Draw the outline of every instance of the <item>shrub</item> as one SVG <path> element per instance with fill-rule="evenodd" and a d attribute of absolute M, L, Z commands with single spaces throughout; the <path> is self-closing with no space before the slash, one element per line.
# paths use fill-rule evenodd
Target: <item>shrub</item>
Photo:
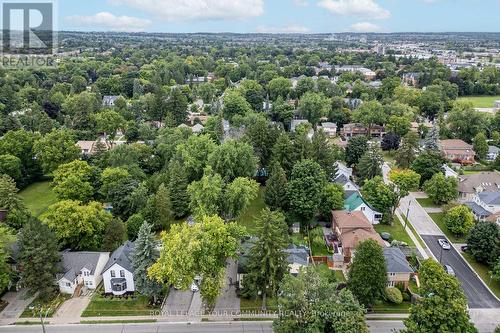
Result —
<path fill-rule="evenodd" d="M 402 294 L 400 290 L 394 287 L 386 287 L 385 291 L 386 293 L 387 300 L 393 303 L 397 304 L 401 304 L 403 300 L 403 298 Z"/>

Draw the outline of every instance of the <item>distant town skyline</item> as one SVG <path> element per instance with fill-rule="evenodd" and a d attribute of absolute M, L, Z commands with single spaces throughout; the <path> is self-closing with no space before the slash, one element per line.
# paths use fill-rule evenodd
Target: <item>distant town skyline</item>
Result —
<path fill-rule="evenodd" d="M 499 32 L 498 15 L 500 9 L 500 0 L 92 0 L 80 1 L 58 0 L 59 30 L 97 31 L 192 32 L 276 33 L 329 33 L 352 32 Z"/>

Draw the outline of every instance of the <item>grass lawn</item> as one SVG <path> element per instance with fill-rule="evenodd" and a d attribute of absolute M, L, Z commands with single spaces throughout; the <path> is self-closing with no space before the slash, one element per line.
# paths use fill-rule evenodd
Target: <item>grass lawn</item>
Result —
<path fill-rule="evenodd" d="M 108 297 L 106 298 L 97 293 L 92 297 L 92 299 L 90 303 L 83 313 L 81 317 L 120 316 L 145 316 L 150 315 L 151 311 L 160 310 L 159 306 L 155 307 L 149 306 L 148 297 L 142 295 L 132 298 L 124 299 L 126 298 L 114 298 Z"/>
<path fill-rule="evenodd" d="M 338 270 L 334 270 L 335 277 L 336 277 L 338 282 L 346 282 L 346 278 L 343 272 L 344 271 Z"/>
<path fill-rule="evenodd" d="M 374 227 L 378 234 L 379 233 L 386 232 L 391 234 L 391 238 L 395 240 L 402 241 L 406 243 L 411 247 L 415 247 L 415 245 L 413 241 L 412 241 L 410 237 L 404 229 L 404 227 L 401 223 L 397 217 L 395 217 L 395 221 L 393 222 L 393 226 L 382 224 L 375 225 Z"/>
<path fill-rule="evenodd" d="M 430 213 L 428 214 L 448 238 L 452 243 L 457 243 L 461 244 L 466 243 L 466 238 L 464 237 L 457 237 L 449 231 L 445 224 L 444 219 L 444 213 Z"/>
<path fill-rule="evenodd" d="M 491 270 L 488 266 L 480 263 L 477 263 L 469 253 L 464 253 L 462 252 L 461 254 L 474 269 L 481 278 L 488 286 L 493 293 L 498 297 L 500 298 L 500 282 L 492 280 L 490 277 L 489 271 Z"/>
<path fill-rule="evenodd" d="M 468 97 L 463 97 L 459 98 L 459 100 L 471 102 L 472 103 L 474 107 L 481 108 L 493 108 L 494 104 L 494 101 L 499 100 L 500 100 L 500 96 L 472 96 Z"/>
<path fill-rule="evenodd" d="M 402 302 L 401 304 L 397 304 L 388 302 L 379 302 L 373 306 L 373 313 L 408 313 L 410 308 L 411 304 L 410 302 Z"/>
<path fill-rule="evenodd" d="M 417 198 L 416 200 L 422 207 L 435 208 L 439 207 L 439 206 L 435 204 L 432 200 L 433 199 L 427 198 Z"/>
<path fill-rule="evenodd" d="M 264 199 L 265 187 L 261 187 L 259 190 L 258 197 L 254 200 L 243 214 L 238 218 L 237 222 L 241 225 L 246 227 L 247 231 L 250 235 L 255 235 L 256 229 L 255 219 L 266 206 Z"/>
<path fill-rule="evenodd" d="M 39 316 L 39 311 L 42 306 L 43 309 L 43 316 L 45 316 L 45 311 L 50 308 L 47 314 L 47 317 L 52 317 L 61 305 L 67 300 L 71 297 L 71 295 L 63 294 L 58 294 L 55 298 L 48 302 L 42 302 L 38 299 L 36 299 L 30 304 L 26 307 L 21 315 L 21 318 L 31 318 Z M 34 310 L 31 310 L 30 307 L 34 307 Z"/>
<path fill-rule="evenodd" d="M 240 301 L 240 309 L 242 312 L 245 311 L 260 311 L 262 307 L 262 300 L 260 297 L 256 299 L 251 299 L 241 298 Z M 274 298 L 270 299 L 268 298 L 266 301 L 267 310 L 270 311 L 277 310 L 278 306 L 277 299 Z"/>
<path fill-rule="evenodd" d="M 29 211 L 35 216 L 39 216 L 41 214 L 51 205 L 58 201 L 56 195 L 52 190 L 50 186 L 51 181 L 45 181 L 32 184 L 19 193 Z"/>

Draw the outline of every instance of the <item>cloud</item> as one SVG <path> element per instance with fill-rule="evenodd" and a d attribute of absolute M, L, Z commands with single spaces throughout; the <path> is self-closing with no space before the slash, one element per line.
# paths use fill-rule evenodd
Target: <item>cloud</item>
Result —
<path fill-rule="evenodd" d="M 108 3 L 119 6 L 129 6 L 149 13 L 160 19 L 171 21 L 182 21 L 202 19 L 203 20 L 236 19 L 241 19 L 260 16 L 264 13 L 264 0 L 108 0 Z"/>
<path fill-rule="evenodd" d="M 77 26 L 88 28 L 102 28 L 114 31 L 126 31 L 130 32 L 137 31 L 143 31 L 153 24 L 151 20 L 127 16 L 115 16 L 114 14 L 107 12 L 100 12 L 90 16 L 83 16 L 77 15 L 64 18 L 69 22 Z"/>
<path fill-rule="evenodd" d="M 304 7 L 309 5 L 309 1 L 307 0 L 293 0 L 294 4 L 294 5 Z"/>
<path fill-rule="evenodd" d="M 360 22 L 354 24 L 350 27 L 352 31 L 359 32 L 379 32 L 383 29 L 381 27 L 375 24 L 368 22 Z"/>
<path fill-rule="evenodd" d="M 311 31 L 310 29 L 304 26 L 294 24 L 290 24 L 282 27 L 266 26 L 260 26 L 256 28 L 256 32 L 261 33 L 307 33 Z"/>
<path fill-rule="evenodd" d="M 390 17 L 391 13 L 387 10 L 383 8 L 373 0 L 323 0 L 318 3 L 318 6 L 322 7 L 334 14 L 339 15 L 347 16 L 364 17 L 372 19 L 386 19 Z"/>

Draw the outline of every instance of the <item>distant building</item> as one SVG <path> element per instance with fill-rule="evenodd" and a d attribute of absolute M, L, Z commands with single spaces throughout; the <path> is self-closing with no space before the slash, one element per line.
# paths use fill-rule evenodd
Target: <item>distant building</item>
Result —
<path fill-rule="evenodd" d="M 500 100 L 496 100 L 495 102 L 494 100 L 494 108 L 498 110 L 500 110 Z"/>
<path fill-rule="evenodd" d="M 446 164 L 442 166 L 445 172 L 445 177 L 449 177 L 458 178 L 458 173 L 451 168 Z"/>
<path fill-rule="evenodd" d="M 121 96 L 103 96 L 103 98 L 102 103 L 103 107 L 114 107 L 116 102 L 116 100 Z"/>
<path fill-rule="evenodd" d="M 419 82 L 419 79 L 421 75 L 420 73 L 416 73 L 412 72 L 414 73 L 407 73 L 403 74 L 402 80 L 404 85 L 413 87 L 417 87 Z"/>
<path fill-rule="evenodd" d="M 336 123 L 329 122 L 325 122 L 320 125 L 322 126 L 318 126 L 318 129 L 322 129 L 327 136 L 331 137 L 335 137 L 337 134 L 337 127 Z"/>
<path fill-rule="evenodd" d="M 297 276 L 301 268 L 309 265 L 310 252 L 308 247 L 302 246 L 291 245 L 283 251 L 288 254 L 287 260 L 289 267 L 289 273 L 294 276 Z"/>
<path fill-rule="evenodd" d="M 474 196 L 478 193 L 485 192 L 500 192 L 500 173 L 496 171 L 490 172 L 482 172 L 474 174 L 467 175 L 463 175 L 459 176 L 459 182 L 458 189 L 460 197 L 465 200 L 472 201 L 474 200 Z"/>
<path fill-rule="evenodd" d="M 75 144 L 80 148 L 82 157 L 83 156 L 91 156 L 95 154 L 100 150 L 106 151 L 110 149 L 111 149 L 111 145 L 104 140 L 99 140 L 97 141 L 79 141 Z"/>
<path fill-rule="evenodd" d="M 439 145 L 441 150 L 444 154 L 447 159 L 453 162 L 464 164 L 471 164 L 475 163 L 475 153 L 473 149 L 473 146 L 466 143 L 462 140 L 456 139 L 452 139 L 448 140 L 440 140 Z"/>
<path fill-rule="evenodd" d="M 386 133 L 384 127 L 379 125 L 373 125 L 370 130 L 366 127 L 359 123 L 349 123 L 344 125 L 340 132 L 341 136 L 347 139 L 357 136 L 368 136 L 369 132 L 372 138 L 378 138 L 382 139 Z"/>
<path fill-rule="evenodd" d="M 500 150 L 498 147 L 489 145 L 488 153 L 485 160 L 489 161 L 493 161 L 496 159 L 500 152 Z"/>

